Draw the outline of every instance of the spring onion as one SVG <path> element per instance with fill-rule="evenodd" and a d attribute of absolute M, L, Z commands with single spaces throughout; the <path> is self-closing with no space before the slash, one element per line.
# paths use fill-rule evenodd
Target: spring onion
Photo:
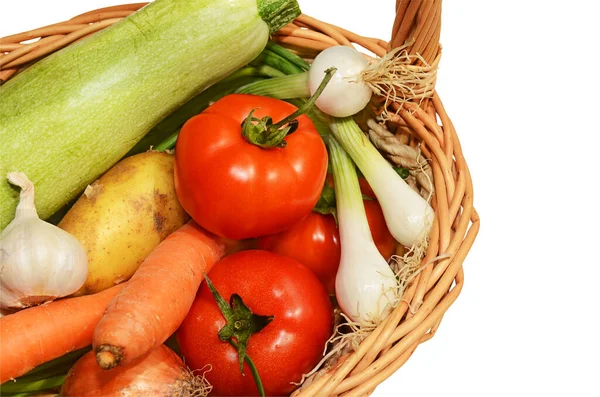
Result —
<path fill-rule="evenodd" d="M 369 102 L 373 93 L 371 89 L 361 81 L 360 73 L 367 67 L 368 63 L 364 56 L 351 47 L 341 46 L 335 46 L 322 51 L 314 60 L 308 71 L 292 69 L 295 65 L 286 67 L 286 75 L 279 78 L 270 79 L 250 84 L 236 92 L 243 93 L 251 93 L 257 95 L 271 96 L 279 99 L 300 98 L 307 98 L 314 94 L 322 79 L 323 74 L 330 66 L 335 67 L 337 71 L 323 93 L 319 97 L 316 103 L 317 108 L 326 114 L 337 117 L 344 117 L 354 115 L 363 109 Z"/>
<path fill-rule="evenodd" d="M 335 46 L 322 51 L 314 60 L 308 73 L 308 83 L 311 94 L 316 90 L 322 77 L 324 71 L 330 67 L 334 67 L 338 70 L 331 82 L 320 97 L 316 104 L 319 109 L 325 113 L 337 117 L 345 117 L 353 115 L 362 110 L 369 102 L 373 93 L 371 89 L 362 82 L 360 74 L 368 65 L 366 58 L 355 49 L 345 46 Z"/>
<path fill-rule="evenodd" d="M 427 201 L 409 187 L 388 161 L 384 159 L 351 117 L 333 120 L 330 125 L 333 134 L 354 161 L 371 186 L 382 208 L 388 228 L 397 241 L 409 247 L 421 243 L 427 236 L 433 222 L 434 211 Z"/>
<path fill-rule="evenodd" d="M 367 86 L 358 83 L 360 72 L 367 64 L 362 55 L 354 49 L 349 47 L 336 46 L 322 51 L 315 59 L 309 71 L 304 73 L 308 76 L 309 93 L 314 82 L 322 78 L 322 65 L 328 65 L 337 69 L 336 73 L 316 103 L 321 112 L 314 108 L 312 113 L 317 115 L 316 119 L 320 124 L 323 120 L 327 122 L 335 138 L 356 164 L 372 188 L 382 208 L 388 228 L 396 240 L 402 244 L 411 247 L 423 243 L 433 223 L 434 213 L 429 203 L 407 185 L 403 178 L 381 154 L 363 133 L 352 117 L 330 117 L 342 114 L 356 114 L 368 103 L 367 95 L 358 102 L 355 97 Z M 259 90 L 262 94 L 276 97 L 281 99 L 290 97 L 288 92 L 300 93 L 302 87 L 289 88 L 292 83 L 303 84 L 304 79 L 294 75 L 278 77 L 244 86 L 244 92 L 252 93 Z M 327 110 L 334 107 L 338 109 L 326 116 Z M 343 106 L 345 113 L 336 111 Z M 326 106 L 318 104 L 325 99 Z"/>
<path fill-rule="evenodd" d="M 364 207 L 363 200 L 354 163 L 335 139 L 328 139 L 331 165 L 333 170 L 341 248 L 341 258 L 335 284 L 337 301 L 344 313 L 354 321 L 361 324 L 367 323 L 376 324 L 385 317 L 394 300 L 397 286 L 395 275 L 386 261 L 381 255 L 376 247 L 371 234 Z"/>

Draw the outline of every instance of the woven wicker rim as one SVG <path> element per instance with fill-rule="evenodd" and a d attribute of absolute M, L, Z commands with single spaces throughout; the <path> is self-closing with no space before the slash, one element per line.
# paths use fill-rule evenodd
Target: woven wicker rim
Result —
<path fill-rule="evenodd" d="M 462 264 L 474 241 L 479 229 L 479 217 L 473 206 L 473 184 L 456 131 L 438 95 L 435 91 L 432 97 L 417 104 L 391 105 L 397 115 L 386 123 L 390 131 L 408 136 L 411 147 L 419 146 L 432 168 L 435 191 L 432 201 L 435 212 L 435 221 L 430 235 L 427 252 L 422 262 L 423 268 L 407 288 L 400 304 L 360 345 L 357 350 L 342 357 L 334 368 L 322 372 L 311 382 L 291 394 L 296 397 L 329 396 L 341 395 L 351 397 L 368 395 L 407 361 L 419 344 L 431 339 L 438 329 L 445 313 L 461 292 L 464 280 Z M 439 60 L 441 49 L 439 45 L 441 8 L 441 0 L 398 0 L 392 40 L 388 42 L 374 38 L 363 37 L 339 27 L 302 15 L 274 35 L 272 39 L 305 58 L 313 58 L 322 50 L 334 45 L 358 45 L 378 56 L 383 56 L 390 50 L 406 44 L 410 54 L 420 54 L 426 62 L 433 63 Z M 63 22 L 5 37 L 0 39 L 0 83 L 8 80 L 19 71 L 52 52 L 92 34 L 126 17 L 148 3 L 138 3 L 104 8 L 85 13 Z"/>

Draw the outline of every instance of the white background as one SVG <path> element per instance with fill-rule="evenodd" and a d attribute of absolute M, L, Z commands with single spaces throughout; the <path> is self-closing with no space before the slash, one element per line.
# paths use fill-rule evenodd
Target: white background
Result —
<path fill-rule="evenodd" d="M 475 204 L 482 220 L 480 234 L 464 264 L 466 281 L 462 294 L 446 315 L 437 336 L 419 347 L 406 365 L 377 389 L 373 396 L 600 396 L 598 376 L 600 351 L 599 246 L 598 152 L 600 75 L 597 61 L 600 37 L 596 0 L 528 0 L 479 1 L 475 0 L 444 0 L 442 42 L 444 49 L 437 88 L 459 133 L 475 186 Z M 391 33 L 395 0 L 299 0 L 305 13 L 364 35 L 388 39 Z M 91 0 L 81 1 L 3 0 L 0 9 L 0 37 L 62 20 L 101 6 L 121 4 L 119 0 Z"/>

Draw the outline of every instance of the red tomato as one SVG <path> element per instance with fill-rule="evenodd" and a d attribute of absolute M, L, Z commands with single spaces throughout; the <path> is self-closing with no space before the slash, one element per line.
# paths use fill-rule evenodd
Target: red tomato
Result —
<path fill-rule="evenodd" d="M 376 197 L 375 193 L 374 192 L 369 184 L 365 178 L 359 177 L 358 179 L 360 188 L 363 194 L 371 198 L 375 199 Z"/>
<path fill-rule="evenodd" d="M 260 238 L 258 242 L 259 248 L 291 257 L 311 269 L 325 286 L 329 294 L 335 294 L 335 279 L 341 256 L 338 230 L 333 216 L 313 212 L 288 230 L 278 234 Z"/>
<path fill-rule="evenodd" d="M 326 175 L 328 158 L 325 146 L 314 126 L 307 116 L 303 115 L 297 118 L 298 126 L 297 130 L 285 138 L 286 147 L 265 149 L 250 143 L 242 135 L 242 123 L 254 109 L 253 117 L 271 116 L 275 123 L 294 112 L 297 108 L 286 102 L 271 98 L 249 95 L 234 94 L 224 97 L 196 116 L 187 121 L 180 132 L 175 150 L 175 186 L 179 200 L 183 207 L 198 224 L 215 234 L 234 239 L 253 238 L 286 230 L 309 214 L 319 198 Z"/>
<path fill-rule="evenodd" d="M 375 193 L 374 192 L 368 182 L 364 177 L 358 177 L 359 186 L 362 193 L 364 195 L 371 198 L 375 199 L 376 197 Z M 328 172 L 326 179 L 327 183 L 331 186 L 332 186 L 333 188 L 334 184 L 333 174 L 329 173 Z"/>
<path fill-rule="evenodd" d="M 359 177 L 358 179 L 360 188 L 363 194 L 364 195 L 373 199 L 374 200 L 363 200 L 368 221 L 373 239 L 379 251 L 387 261 L 394 253 L 398 244 L 387 228 L 387 226 L 383 212 L 370 185 L 364 177 Z"/>
<path fill-rule="evenodd" d="M 249 250 L 228 256 L 215 265 L 208 275 L 217 290 L 228 303 L 232 294 L 237 293 L 254 314 L 275 316 L 273 321 L 260 331 L 250 336 L 247 348 L 248 355 L 256 365 L 267 395 L 288 395 L 295 387 L 289 382 L 297 382 L 320 361 L 326 343 L 333 331 L 333 310 L 328 296 L 323 286 L 311 271 L 291 258 L 261 250 Z M 177 333 L 177 339 L 186 363 L 192 370 L 211 365 L 212 369 L 206 375 L 215 395 L 238 396 L 259 395 L 248 365 L 244 364 L 244 376 L 240 372 L 237 351 L 228 343 L 220 340 L 217 333 L 226 323 L 205 281 L 201 286 L 192 307 Z"/>
<path fill-rule="evenodd" d="M 376 246 L 383 257 L 387 260 L 394 254 L 397 244 L 394 238 L 389 231 L 386 224 L 382 209 L 376 200 L 363 200 L 371 233 Z"/>
<path fill-rule="evenodd" d="M 341 253 L 339 233 L 333 216 L 313 212 L 308 216 L 288 230 L 278 234 L 260 238 L 258 242 L 259 248 L 267 250 L 291 257 L 311 269 L 318 277 L 325 286 L 329 294 L 335 294 L 335 279 L 340 260 Z M 375 244 L 382 255 L 387 261 L 395 251 L 397 243 L 387 228 L 382 210 L 377 201 L 373 200 L 363 200 L 370 228 Z"/>

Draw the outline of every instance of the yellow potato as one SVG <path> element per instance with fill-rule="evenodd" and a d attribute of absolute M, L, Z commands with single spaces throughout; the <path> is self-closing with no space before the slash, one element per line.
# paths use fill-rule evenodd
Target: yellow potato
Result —
<path fill-rule="evenodd" d="M 129 279 L 143 261 L 160 242 L 188 220 L 188 216 L 178 202 L 173 182 L 173 155 L 156 152 L 146 152 L 122 160 L 87 188 L 85 192 L 68 212 L 58 226 L 78 238 L 87 251 L 89 270 L 86 282 L 76 295 L 96 293 Z"/>

